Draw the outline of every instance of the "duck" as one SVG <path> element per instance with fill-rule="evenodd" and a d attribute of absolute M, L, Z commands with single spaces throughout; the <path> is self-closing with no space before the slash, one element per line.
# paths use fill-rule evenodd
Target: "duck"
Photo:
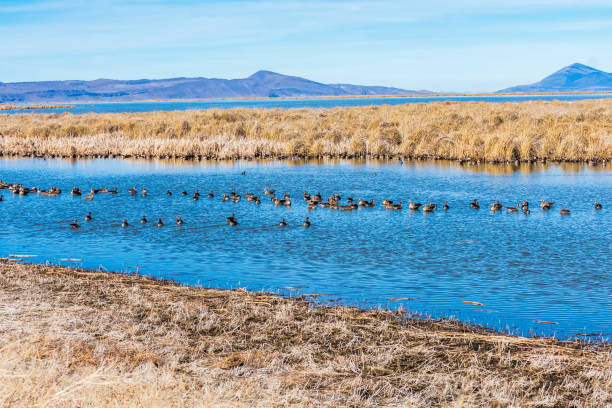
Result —
<path fill-rule="evenodd" d="M 237 203 L 241 200 L 241 196 L 237 194 L 233 196 L 232 201 L 233 203 Z"/>
<path fill-rule="evenodd" d="M 492 203 L 491 206 L 491 211 L 498 211 L 502 209 L 503 207 L 503 205 L 497 199 L 496 203 Z"/>
<path fill-rule="evenodd" d="M 198 197 L 199 199 L 200 194 L 198 189 L 196 189 L 193 196 L 196 197 Z"/>
<path fill-rule="evenodd" d="M 82 194 L 82 192 L 80 188 L 74 187 L 71 191 L 71 195 L 74 196 L 81 196 Z"/>
<path fill-rule="evenodd" d="M 342 205 L 336 206 L 343 211 L 351 211 L 358 207 L 356 207 L 351 204 L 347 205 Z"/>
<path fill-rule="evenodd" d="M 434 207 L 432 203 L 430 202 L 429 204 L 425 204 L 423 207 L 423 212 L 426 213 L 430 213 L 434 212 L 435 207 Z"/>
<path fill-rule="evenodd" d="M 267 195 L 271 195 L 275 193 L 275 190 L 270 189 L 266 188 L 265 187 L 264 194 Z"/>
<path fill-rule="evenodd" d="M 507 212 L 518 213 L 519 209 L 519 204 L 515 204 L 517 205 L 514 207 L 507 207 Z"/>
<path fill-rule="evenodd" d="M 223 196 L 221 201 L 224 202 L 228 201 L 230 199 L 225 192 L 224 194 L 223 192 Z"/>
<path fill-rule="evenodd" d="M 210 191 L 207 196 L 209 198 L 214 198 L 214 196 L 213 191 Z"/>
<path fill-rule="evenodd" d="M 473 202 L 470 203 L 470 208 L 477 209 L 481 208 L 480 207 L 479 203 L 478 203 L 477 199 L 474 199 Z"/>
<path fill-rule="evenodd" d="M 286 201 L 285 199 L 281 200 L 277 198 L 276 197 L 273 201 L 275 206 L 286 205 Z"/>
<path fill-rule="evenodd" d="M 83 197 L 88 200 L 92 200 L 94 199 L 94 195 L 92 194 L 90 194 Z"/>
<path fill-rule="evenodd" d="M 198 201 L 199 199 L 199 195 L 194 194 L 192 198 L 193 201 Z"/>
<path fill-rule="evenodd" d="M 237 219 L 236 219 L 234 214 L 230 215 L 232 216 L 226 218 L 226 222 L 231 226 L 234 226 L 238 225 Z"/>
<path fill-rule="evenodd" d="M 172 192 L 169 190 L 166 191 L 166 196 L 172 196 Z"/>
<path fill-rule="evenodd" d="M 383 206 L 387 207 L 393 204 L 393 200 L 383 199 L 382 204 Z"/>
<path fill-rule="evenodd" d="M 87 212 L 89 213 L 85 216 L 84 220 L 87 221 L 91 221 L 92 219 L 92 214 L 91 212 Z"/>
<path fill-rule="evenodd" d="M 413 201 L 411 200 L 409 200 L 409 209 L 412 210 L 417 210 L 423 205 L 420 203 L 413 203 Z"/>
<path fill-rule="evenodd" d="M 597 210 L 601 210 L 602 208 L 602 204 L 601 204 L 597 201 L 595 201 L 594 208 Z"/>
<path fill-rule="evenodd" d="M 443 210 L 445 211 L 449 209 L 450 209 L 450 208 L 447 201 L 445 201 L 443 206 Z"/>
<path fill-rule="evenodd" d="M 311 226 L 311 224 L 309 220 L 309 216 L 308 218 L 307 216 L 303 224 L 303 227 L 307 228 Z"/>
<path fill-rule="evenodd" d="M 542 199 L 540 205 L 543 210 L 549 210 L 552 206 L 554 203 L 555 202 L 547 201 L 546 201 Z"/>
<path fill-rule="evenodd" d="M 311 196 L 308 192 L 304 190 L 303 196 L 304 200 L 305 201 L 309 201 L 311 200 Z"/>
<path fill-rule="evenodd" d="M 108 190 L 108 193 L 113 194 L 118 194 L 118 190 L 117 188 L 113 188 L 113 189 Z"/>
<path fill-rule="evenodd" d="M 316 192 L 318 193 L 311 199 L 313 201 L 320 202 L 322 201 L 322 197 L 320 192 Z"/>
<path fill-rule="evenodd" d="M 147 196 L 148 191 L 144 188 L 142 188 L 141 192 L 142 196 Z"/>
<path fill-rule="evenodd" d="M 261 201 L 259 197 L 256 197 L 254 201 L 254 202 L 256 205 L 260 205 L 261 203 Z"/>
<path fill-rule="evenodd" d="M 132 195 L 136 195 L 138 191 L 136 186 L 134 186 L 134 188 L 126 190 Z"/>
<path fill-rule="evenodd" d="M 570 210 L 566 209 L 565 210 L 563 206 L 562 207 L 560 211 L 560 214 L 563 215 L 568 215 L 570 214 Z"/>
<path fill-rule="evenodd" d="M 106 188 L 99 189 L 98 192 L 101 193 L 108 193 L 109 191 L 109 187 L 104 187 Z"/>
<path fill-rule="evenodd" d="M 347 199 L 347 203 L 349 204 L 353 204 L 354 199 L 352 198 L 354 197 L 350 196 Z"/>
<path fill-rule="evenodd" d="M 283 217 L 278 225 L 282 227 L 288 226 L 287 225 L 287 224 L 284 218 Z"/>
<path fill-rule="evenodd" d="M 181 216 L 177 216 L 176 223 L 176 225 L 180 225 L 179 226 L 184 224 L 184 222 L 181 218 Z"/>
<path fill-rule="evenodd" d="M 366 201 L 360 198 L 359 199 L 358 205 L 362 207 L 366 207 L 371 208 L 369 207 L 374 207 L 374 201 L 372 198 L 370 201 Z"/>
<path fill-rule="evenodd" d="M 146 224 L 147 222 L 146 216 L 143 215 L 143 216 L 140 221 L 141 224 Z"/>
<path fill-rule="evenodd" d="M 187 196 L 188 195 L 187 191 L 184 190 L 181 194 L 181 196 Z"/>
<path fill-rule="evenodd" d="M 394 210 L 402 210 L 402 203 L 400 200 L 397 204 L 393 204 L 390 208 Z"/>
<path fill-rule="evenodd" d="M 524 211 L 524 209 L 528 209 L 529 205 L 530 204 L 526 201 L 523 201 L 521 205 L 521 207 Z"/>
<path fill-rule="evenodd" d="M 164 225 L 161 218 L 160 218 L 157 223 L 156 226 L 161 227 Z"/>
<path fill-rule="evenodd" d="M 129 225 L 127 221 L 128 220 L 124 218 L 122 222 L 121 227 L 128 227 Z"/>
<path fill-rule="evenodd" d="M 70 224 L 70 228 L 72 229 L 76 229 L 80 228 L 80 226 L 77 222 L 77 220 L 72 220 L 74 221 Z"/>

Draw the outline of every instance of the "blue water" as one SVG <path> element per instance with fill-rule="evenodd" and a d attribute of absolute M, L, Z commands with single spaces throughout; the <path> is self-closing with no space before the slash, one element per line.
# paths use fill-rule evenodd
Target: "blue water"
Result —
<path fill-rule="evenodd" d="M 603 99 L 612 97 L 610 94 L 560 94 L 555 95 L 541 95 L 457 96 L 441 96 L 366 98 L 321 98 L 287 99 L 235 100 L 176 101 L 132 102 L 110 102 L 76 103 L 74 108 L 19 110 L 0 111 L 0 114 L 49 113 L 60 113 L 69 112 L 74 114 L 89 113 L 113 113 L 188 110 L 197 110 L 217 108 L 223 109 L 236 108 L 325 108 L 359 106 L 380 105 L 398 105 L 412 103 L 421 103 L 447 101 L 506 102 L 519 102 L 533 100 L 552 101 L 550 100 L 573 101 L 588 99 Z"/>
<path fill-rule="evenodd" d="M 175 279 L 184 283 L 226 288 L 239 286 L 294 294 L 307 293 L 323 294 L 321 301 L 364 306 L 403 307 L 411 312 L 436 317 L 451 317 L 522 335 L 552 335 L 567 339 L 581 333 L 596 333 L 612 338 L 612 168 L 577 165 L 504 165 L 462 166 L 452 163 L 416 163 L 404 165 L 374 161 L 356 162 L 190 162 L 107 160 L 73 161 L 33 159 L 0 159 L 0 180 L 47 188 L 54 184 L 65 191 L 59 198 L 34 195 L 21 197 L 3 189 L 4 201 L 0 202 L 0 255 L 16 254 L 37 255 L 31 261 L 133 272 Z M 376 200 L 377 207 L 347 212 L 319 208 L 310 212 L 302 198 L 303 189 L 327 197 L 333 193 Z M 382 199 L 448 202 L 451 210 L 432 213 L 386 210 L 380 205 Z M 532 203 L 531 215 L 490 212 L 489 203 L 495 200 L 513 206 L 524 199 Z M 73 186 L 88 188 L 119 187 L 118 195 L 98 194 L 93 201 L 68 194 Z M 292 195 L 293 207 L 275 207 L 263 193 L 265 187 Z M 240 203 L 220 202 L 221 193 L 235 189 L 244 196 Z M 131 196 L 125 191 L 135 185 L 149 189 L 148 197 Z M 244 199 L 245 190 L 258 194 L 262 200 L 260 207 Z M 537 203 L 543 198 L 557 202 L 550 212 L 542 211 Z M 240 224 L 231 228 L 223 220 L 234 212 Z M 471 210 L 467 204 L 476 197 L 482 202 L 482 210 Z M 75 217 L 83 228 L 71 231 L 68 224 Z M 203 196 L 195 203 L 190 196 L 197 187 Z M 562 204 L 573 212 L 568 217 L 558 214 Z M 300 226 L 307 215 L 313 223 L 309 230 Z M 285 286 L 307 286 L 299 292 L 279 288 Z M 178 227 L 172 220 L 181 214 L 186 224 Z M 595 199 L 604 204 L 603 211 L 592 208 Z M 93 212 L 93 222 L 82 221 L 87 211 Z M 276 224 L 284 217 L 290 225 L 283 229 Z M 167 224 L 162 228 L 153 226 L 159 217 Z M 137 221 L 145 214 L 150 222 L 144 226 Z M 127 218 L 131 227 L 120 228 L 121 219 Z M 216 194 L 214 200 L 205 197 L 210 189 Z M 63 258 L 80 258 L 79 262 L 59 261 Z M 394 301 L 386 299 L 408 297 L 414 300 Z M 480 302 L 485 306 L 469 304 L 462 301 Z M 190 193 L 185 197 L 178 194 L 184 189 Z M 559 324 L 536 323 L 536 319 Z"/>

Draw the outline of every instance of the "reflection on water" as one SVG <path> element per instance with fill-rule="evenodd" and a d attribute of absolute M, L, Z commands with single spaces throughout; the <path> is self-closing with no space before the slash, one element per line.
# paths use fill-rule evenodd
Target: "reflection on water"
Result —
<path fill-rule="evenodd" d="M 455 162 L 417 162 L 404 165 L 374 160 L 196 162 L 173 161 L 1 159 L 0 180 L 47 188 L 54 184 L 65 191 L 60 197 L 18 196 L 3 190 L 4 201 L 0 203 L 0 254 L 38 254 L 29 260 L 144 273 L 171 278 L 190 284 L 225 287 L 242 286 L 290 293 L 324 293 L 321 299 L 368 306 L 404 307 L 416 313 L 457 318 L 523 334 L 553 334 L 565 338 L 581 333 L 612 335 L 611 227 L 612 173 L 610 167 L 579 164 L 461 165 Z M 309 212 L 301 198 L 304 189 L 327 197 L 333 193 L 374 200 L 378 206 L 349 212 L 318 208 Z M 449 203 L 450 210 L 431 213 L 386 210 L 379 205 L 383 200 Z M 531 215 L 489 212 L 489 203 L 498 199 L 509 206 L 525 200 L 532 203 Z M 119 187 L 119 195 L 98 194 L 92 202 L 66 193 L 74 186 L 88 188 Z M 265 187 L 290 194 L 294 202 L 291 208 L 275 207 L 263 193 Z M 244 195 L 240 203 L 221 202 L 220 195 L 235 188 Z M 81 230 L 69 230 L 68 223 L 75 218 L 81 219 L 91 210 L 94 221 L 81 221 Z M 134 185 L 148 188 L 148 197 L 129 195 L 126 190 Z M 557 202 L 552 210 L 544 213 L 537 204 L 541 198 Z M 243 198 L 246 191 L 258 194 L 262 200 L 260 207 Z M 231 229 L 223 220 L 234 212 L 241 224 Z M 476 197 L 482 202 L 482 210 L 471 210 L 467 204 Z M 565 218 L 558 213 L 562 204 L 573 212 Z M 197 202 L 190 198 L 196 187 L 203 194 Z M 307 215 L 313 223 L 308 230 L 300 226 Z M 605 204 L 602 211 L 592 209 L 595 199 Z M 178 227 L 172 220 L 180 214 L 186 223 Z M 167 224 L 162 228 L 153 226 L 159 217 Z M 290 225 L 280 229 L 277 224 L 284 217 Z M 150 222 L 144 226 L 137 221 L 145 214 Z M 127 218 L 132 226 L 120 228 L 122 218 Z M 82 263 L 58 260 L 67 258 L 83 259 Z M 217 195 L 212 200 L 205 197 L 210 189 Z M 185 189 L 190 193 L 186 198 L 178 194 Z M 164 194 L 168 188 L 174 193 L 170 198 Z M 300 290 L 279 288 L 306 286 Z"/>

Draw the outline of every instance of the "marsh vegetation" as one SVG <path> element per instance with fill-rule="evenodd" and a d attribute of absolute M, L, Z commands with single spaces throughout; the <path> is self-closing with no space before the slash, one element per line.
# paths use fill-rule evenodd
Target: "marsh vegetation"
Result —
<path fill-rule="evenodd" d="M 74 115 L 58 114 L 0 115 L 0 153 L 11 156 L 66 157 L 131 157 L 201 159 L 355 157 L 397 157 L 502 162 L 545 160 L 571 161 L 606 160 L 612 159 L 612 100 L 606 99 L 569 102 L 532 101 L 517 103 L 445 102 L 324 109 L 214 109 L 197 111 Z"/>

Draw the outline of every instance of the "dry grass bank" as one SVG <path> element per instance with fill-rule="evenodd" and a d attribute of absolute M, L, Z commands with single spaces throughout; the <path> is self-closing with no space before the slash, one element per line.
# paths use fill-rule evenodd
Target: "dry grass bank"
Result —
<path fill-rule="evenodd" d="M 75 105 L 68 105 L 64 104 L 60 105 L 0 105 L 0 110 L 22 110 L 43 109 L 66 108 L 75 108 Z"/>
<path fill-rule="evenodd" d="M 395 313 L 340 307 L 314 307 L 306 300 L 281 298 L 266 294 L 185 287 L 141 277 L 84 271 L 50 266 L 0 264 L 0 407 L 193 406 L 364 406 L 385 405 L 418 406 L 599 406 L 612 405 L 612 348 L 603 345 L 598 351 L 582 349 L 573 344 L 488 334 L 457 324 L 404 320 Z"/>
<path fill-rule="evenodd" d="M 541 159 L 571 161 L 612 159 L 612 99 L 569 102 L 532 101 L 517 103 L 454 102 L 324 109 L 244 109 L 112 114 L 50 114 L 0 115 L 0 153 L 5 155 L 59 157 L 121 157 L 234 159 L 241 158 L 332 157 L 378 157 L 401 156 L 409 158 L 425 158 L 496 161 L 528 161 Z"/>

